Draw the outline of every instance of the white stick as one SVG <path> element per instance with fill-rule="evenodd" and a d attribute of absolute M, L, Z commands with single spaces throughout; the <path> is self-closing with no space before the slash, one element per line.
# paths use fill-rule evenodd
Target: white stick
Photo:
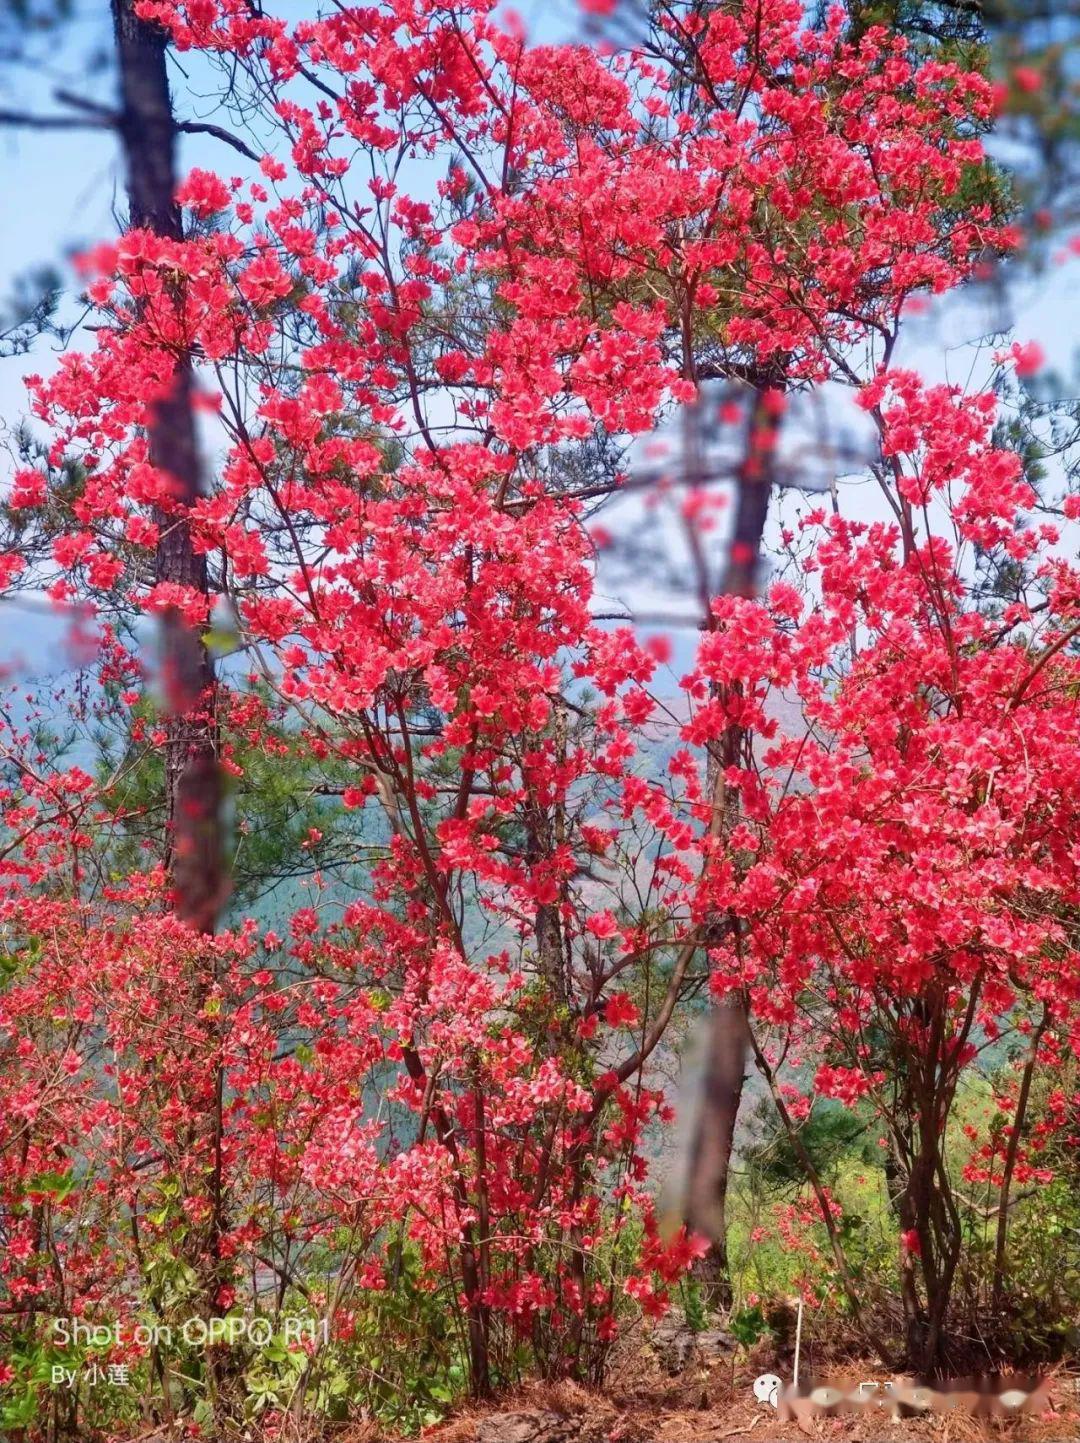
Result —
<path fill-rule="evenodd" d="M 793 1387 L 797 1389 L 799 1381 L 799 1372 L 804 1301 L 801 1294 L 799 1298 L 793 1374 Z"/>

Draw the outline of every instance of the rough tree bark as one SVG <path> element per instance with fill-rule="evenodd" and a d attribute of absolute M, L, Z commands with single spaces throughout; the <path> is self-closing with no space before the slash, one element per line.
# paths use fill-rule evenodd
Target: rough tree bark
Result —
<path fill-rule="evenodd" d="M 213 933 L 226 893 L 221 820 L 222 785 L 219 766 L 214 665 L 200 632 L 174 608 L 162 614 L 159 635 L 161 689 L 165 715 L 165 857 L 176 915 L 202 934 Z M 183 239 L 182 216 L 175 201 L 177 130 L 168 81 L 165 32 L 137 18 L 133 0 L 111 0 L 120 89 L 120 110 L 117 123 L 126 164 L 130 224 L 174 240 Z M 190 355 L 178 354 L 170 391 L 157 402 L 148 437 L 151 463 L 172 478 L 175 505 L 154 515 L 161 531 L 155 559 L 155 581 L 185 585 L 209 597 L 207 559 L 194 548 L 187 513 L 201 495 L 201 470 L 192 398 L 193 380 Z M 210 1210 L 202 1296 L 209 1316 L 230 1267 L 221 1250 L 227 1215 L 223 1158 L 224 1069 L 216 1067 L 214 1104 L 206 1121 L 211 1162 L 208 1183 Z M 212 1356 L 209 1374 L 215 1408 L 230 1365 Z M 210 972 L 202 982 L 208 991 L 216 977 Z"/>
<path fill-rule="evenodd" d="M 727 1244 L 727 1197 L 736 1124 L 744 1086 L 750 1046 L 749 1020 L 742 990 L 731 992 L 712 1009 L 707 1037 L 704 1079 L 692 1138 L 684 1208 L 686 1227 L 710 1239 L 710 1251 L 696 1264 L 695 1273 L 710 1304 L 728 1309 L 732 1300 Z M 775 456 L 782 410 L 773 404 L 769 389 L 763 383 L 754 389 L 748 422 L 746 451 L 736 487 L 735 516 L 720 594 L 752 598 L 757 591 L 762 539 L 775 477 Z M 720 774 L 736 762 L 745 738 L 736 730 L 729 730 L 720 740 L 709 762 L 709 791 L 722 811 L 713 823 L 721 837 L 729 835 L 737 820 L 736 796 L 718 783 Z M 727 919 L 715 918 L 710 929 L 715 936 L 728 925 Z"/>
<path fill-rule="evenodd" d="M 212 933 L 226 893 L 220 817 L 221 793 L 215 714 L 216 689 L 213 662 L 198 630 L 187 624 L 177 610 L 169 610 L 161 618 L 160 660 L 167 733 L 165 748 L 166 860 L 178 915 L 201 932 Z M 165 32 L 137 17 L 132 0 L 111 0 L 119 74 L 121 109 L 118 124 L 126 164 L 130 223 L 172 239 L 182 239 L 182 219 L 175 201 L 177 127 L 168 83 Z M 156 581 L 181 584 L 209 594 L 206 558 L 194 550 L 186 511 L 200 496 L 201 475 L 192 398 L 192 374 L 189 356 L 178 357 L 172 390 L 158 405 L 149 433 L 150 462 L 173 478 L 178 510 L 155 516 L 162 533 L 156 556 Z"/>

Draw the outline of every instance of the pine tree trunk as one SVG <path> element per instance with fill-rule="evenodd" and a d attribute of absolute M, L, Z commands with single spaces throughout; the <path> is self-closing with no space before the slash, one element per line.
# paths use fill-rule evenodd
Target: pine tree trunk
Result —
<path fill-rule="evenodd" d="M 710 1249 L 694 1268 L 710 1305 L 730 1308 L 732 1297 L 727 1244 L 727 1198 L 736 1125 L 744 1087 L 749 1037 L 749 1020 L 742 990 L 735 990 L 714 1007 L 709 1027 L 703 1088 L 692 1140 L 684 1216 L 688 1229 L 709 1239 Z M 756 594 L 762 541 L 775 474 L 775 454 L 782 411 L 770 404 L 767 390 L 757 387 L 750 410 L 745 458 L 736 488 L 736 508 L 721 594 L 751 598 Z M 723 815 L 716 820 L 721 836 L 729 835 L 737 820 L 736 794 L 716 786 L 717 771 L 736 764 L 743 736 L 731 731 L 721 737 L 709 763 L 709 795 L 723 797 Z M 722 930 L 725 919 L 716 918 L 713 930 Z"/>
<path fill-rule="evenodd" d="M 221 780 L 218 764 L 213 661 L 199 633 L 174 609 L 163 614 L 160 633 L 161 675 L 166 714 L 165 775 L 167 832 L 166 857 L 177 914 L 201 932 L 212 933 L 225 895 L 220 814 Z M 176 186 L 175 157 L 177 132 L 168 83 L 165 32 L 135 16 L 133 0 L 111 0 L 121 93 L 120 131 L 127 169 L 130 224 L 172 239 L 182 239 L 181 215 L 174 199 Z M 149 433 L 150 462 L 172 477 L 181 512 L 155 515 L 162 532 L 156 555 L 156 580 L 188 586 L 208 595 L 206 557 L 195 552 L 185 512 L 200 496 L 200 465 L 191 396 L 192 376 L 189 358 L 179 358 L 171 391 L 158 405 Z"/>
<path fill-rule="evenodd" d="M 710 1250 L 695 1266 L 694 1275 L 711 1305 L 729 1309 L 732 1298 L 727 1246 L 726 1203 L 736 1123 L 742 1095 L 748 1050 L 747 1040 L 748 1022 L 741 994 L 734 991 L 713 1007 L 709 1023 L 706 1058 L 699 1113 L 696 1121 L 690 1165 L 685 1215 L 688 1228 L 710 1239 Z"/>

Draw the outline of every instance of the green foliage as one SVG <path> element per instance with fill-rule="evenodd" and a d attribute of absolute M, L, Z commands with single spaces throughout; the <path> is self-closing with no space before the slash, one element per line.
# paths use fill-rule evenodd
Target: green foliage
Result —
<path fill-rule="evenodd" d="M 0 1438 L 16 1429 L 43 1426 L 48 1417 L 71 1406 L 77 1393 L 87 1437 L 109 1434 L 142 1418 L 139 1399 L 161 1399 L 163 1379 L 175 1414 L 209 1424 L 224 1411 L 242 1428 L 267 1421 L 266 1415 L 302 1414 L 310 1427 L 372 1417 L 394 1432 L 412 1435 L 440 1420 L 467 1389 L 466 1360 L 453 1299 L 425 1288 L 418 1256 L 410 1245 L 402 1251 L 385 1287 L 362 1292 L 363 1306 L 351 1305 L 348 1318 L 325 1319 L 308 1298 L 290 1289 L 278 1310 L 244 1314 L 232 1310 L 217 1321 L 225 1339 L 208 1353 L 200 1332 L 204 1317 L 195 1274 L 183 1261 L 183 1233 L 166 1204 L 160 1211 L 161 1222 L 171 1224 L 145 1257 L 153 1310 L 124 1326 L 144 1325 L 152 1339 L 145 1357 L 115 1381 L 107 1373 L 109 1348 L 73 1341 L 62 1347 L 30 1336 L 15 1339 L 4 1359 L 15 1375 L 0 1389 Z M 77 1383 L 54 1382 L 53 1369 L 62 1365 Z M 184 1324 L 195 1325 L 189 1337 Z"/>
<path fill-rule="evenodd" d="M 59 324 L 58 309 L 62 293 L 62 280 L 59 272 L 54 266 L 41 266 L 15 276 L 10 293 L 0 304 L 0 357 L 26 354 L 40 336 L 47 335 L 65 344 L 75 328 Z"/>
<path fill-rule="evenodd" d="M 463 1340 L 452 1298 L 424 1289 L 419 1259 L 410 1245 L 399 1254 L 400 1261 L 385 1290 L 371 1292 L 368 1308 L 358 1316 L 353 1341 L 342 1345 L 320 1382 L 328 1404 L 359 1389 L 369 1412 L 398 1429 L 412 1434 L 439 1420 L 466 1389 L 467 1379 Z"/>
<path fill-rule="evenodd" d="M 865 1112 L 850 1110 L 829 1099 L 818 1103 L 800 1132 L 800 1139 L 819 1175 L 831 1177 L 846 1157 L 857 1157 L 866 1160 L 864 1141 L 868 1123 Z M 782 1191 L 804 1180 L 803 1166 L 791 1140 L 775 1115 L 771 1102 L 762 1098 L 751 1121 L 760 1135 L 743 1150 L 744 1162 L 766 1189 Z"/>
<path fill-rule="evenodd" d="M 679 1300 L 687 1326 L 695 1333 L 703 1332 L 708 1325 L 708 1313 L 701 1286 L 690 1276 L 686 1276 L 679 1285 Z"/>
<path fill-rule="evenodd" d="M 348 875 L 360 856 L 362 844 L 358 819 L 343 808 L 339 795 L 349 780 L 340 764 L 316 759 L 299 748 L 295 734 L 273 722 L 263 725 L 257 742 L 242 732 L 223 731 L 222 741 L 239 776 L 226 775 L 226 814 L 232 827 L 228 855 L 233 903 L 247 909 L 285 883 L 302 879 L 318 871 Z M 122 821 L 114 835 L 108 867 L 117 876 L 144 869 L 161 855 L 165 798 L 164 756 L 161 749 L 135 740 L 138 730 L 162 724 L 153 697 L 146 694 L 130 709 L 130 726 L 121 736 L 101 729 L 95 738 L 98 778 L 113 780 L 102 800 Z M 226 650 L 231 634 L 220 629 L 208 634 L 212 649 Z"/>
<path fill-rule="evenodd" d="M 964 1181 L 964 1172 L 983 1139 L 1005 1143 L 1009 1114 L 998 1112 L 997 1098 L 1015 1088 L 1026 1050 L 1003 1043 L 985 1049 L 985 1072 L 973 1072 L 962 1083 L 946 1138 L 943 1158 L 951 1176 L 961 1181 L 955 1192 L 961 1212 L 963 1245 L 954 1298 L 952 1324 L 958 1337 L 979 1335 L 982 1353 L 1016 1365 L 1042 1363 L 1073 1353 L 1080 1345 L 1080 1170 L 1071 1128 L 1052 1130 L 1028 1161 L 1054 1174 L 1051 1182 L 1020 1176 L 1009 1196 L 1005 1284 L 999 1308 L 990 1308 L 1000 1193 L 994 1182 Z M 728 1249 L 737 1304 L 727 1326 L 747 1346 L 768 1327 L 772 1309 L 802 1289 L 818 1301 L 803 1320 L 808 1335 L 827 1345 L 842 1341 L 849 1316 L 830 1246 L 796 1152 L 770 1114 L 771 1103 L 764 1099 L 750 1118 L 752 1139 L 743 1146 L 729 1197 Z M 820 1101 L 800 1130 L 801 1139 L 837 1205 L 836 1232 L 864 1310 L 881 1317 L 887 1329 L 895 1313 L 900 1222 L 890 1195 L 890 1152 L 878 1142 L 885 1129 L 865 1111 Z M 1028 1146 L 1048 1117 L 1050 1094 L 1077 1096 L 1075 1065 L 1062 1069 L 1038 1068 L 1035 1073 L 1023 1135 Z M 792 1207 L 811 1223 L 797 1226 L 798 1247 L 777 1227 L 777 1217 Z"/>
<path fill-rule="evenodd" d="M 768 1325 L 760 1303 L 752 1306 L 736 1309 L 729 1318 L 728 1327 L 733 1337 L 747 1349 L 761 1339 L 768 1330 Z"/>

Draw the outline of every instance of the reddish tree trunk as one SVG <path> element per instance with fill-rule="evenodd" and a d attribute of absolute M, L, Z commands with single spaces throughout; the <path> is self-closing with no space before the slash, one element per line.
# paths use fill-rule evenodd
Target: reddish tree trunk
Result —
<path fill-rule="evenodd" d="M 749 1038 L 749 1021 L 743 992 L 735 990 L 714 1008 L 709 1027 L 704 1078 L 691 1149 L 684 1214 L 687 1228 L 710 1239 L 710 1249 L 694 1270 L 712 1304 L 730 1307 L 731 1288 L 727 1246 L 727 1197 L 736 1125 L 744 1087 Z M 762 541 L 775 474 L 774 460 L 782 411 L 770 403 L 770 392 L 758 386 L 751 405 L 745 458 L 736 489 L 736 507 L 721 593 L 751 598 L 756 594 Z M 735 795 L 716 786 L 716 772 L 736 763 L 743 737 L 730 731 L 720 739 L 715 756 L 710 761 L 710 789 L 724 813 L 716 822 L 722 837 L 729 834 L 736 821 Z M 726 923 L 718 917 L 712 926 L 719 931 Z"/>
<path fill-rule="evenodd" d="M 174 609 L 163 614 L 160 633 L 161 671 L 166 717 L 165 773 L 167 830 L 166 857 L 178 915 L 202 932 L 213 932 L 225 893 L 220 816 L 221 782 L 218 764 L 213 662 L 199 633 Z M 130 223 L 173 239 L 182 239 L 181 214 L 174 200 L 176 129 L 167 76 L 165 33 L 135 16 L 133 0 L 111 0 L 121 93 L 120 133 L 127 167 Z M 192 376 L 189 358 L 179 357 L 171 392 L 159 403 L 149 432 L 150 461 L 173 478 L 180 513 L 156 516 L 162 532 L 156 555 L 156 581 L 182 584 L 209 595 L 206 557 L 195 552 L 185 512 L 200 497 L 200 465 L 191 396 Z"/>

